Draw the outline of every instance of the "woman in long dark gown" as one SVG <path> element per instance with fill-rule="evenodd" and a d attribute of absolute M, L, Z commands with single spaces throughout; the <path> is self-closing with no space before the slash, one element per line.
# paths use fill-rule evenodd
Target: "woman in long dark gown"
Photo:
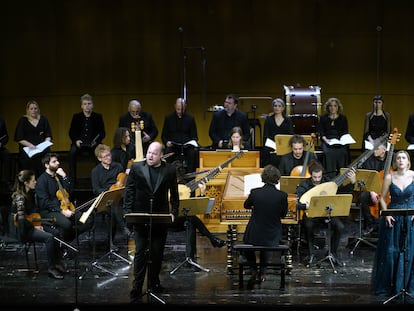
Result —
<path fill-rule="evenodd" d="M 382 297 L 391 297 L 399 293 L 404 289 L 411 295 L 414 295 L 414 227 L 413 225 L 414 215 L 395 215 L 382 216 L 380 220 L 378 241 L 372 273 L 372 291 L 374 295 Z M 410 159 L 408 154 L 404 149 L 395 154 L 394 159 L 394 171 L 387 175 L 383 183 L 380 200 L 381 210 L 400 209 L 410 209 L 414 208 L 414 171 L 410 170 Z M 385 199 L 389 191 L 391 200 L 387 207 Z"/>

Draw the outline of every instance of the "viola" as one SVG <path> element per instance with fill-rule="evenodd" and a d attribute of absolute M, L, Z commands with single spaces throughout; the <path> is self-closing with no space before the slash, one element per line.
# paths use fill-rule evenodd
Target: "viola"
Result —
<path fill-rule="evenodd" d="M 108 189 L 110 190 L 121 189 L 119 188 L 125 187 L 128 175 L 124 172 L 120 172 L 117 177 L 117 180 L 115 184 L 111 185 L 112 186 Z"/>
<path fill-rule="evenodd" d="M 24 217 L 27 220 L 34 226 L 40 226 L 43 220 L 43 222 L 45 222 L 49 221 L 50 222 L 56 221 L 56 219 L 54 218 L 41 218 L 41 215 L 38 213 L 32 213 L 30 214 L 25 214 Z M 17 213 L 14 217 L 14 226 L 18 227 L 18 220 Z"/>
<path fill-rule="evenodd" d="M 62 185 L 58 177 L 56 175 L 55 178 L 58 184 L 59 188 L 57 192 L 56 191 L 56 196 L 60 202 L 61 205 L 60 206 L 62 210 L 70 210 L 73 212 L 75 212 L 75 207 L 73 203 L 69 200 L 69 196 L 67 191 Z"/>

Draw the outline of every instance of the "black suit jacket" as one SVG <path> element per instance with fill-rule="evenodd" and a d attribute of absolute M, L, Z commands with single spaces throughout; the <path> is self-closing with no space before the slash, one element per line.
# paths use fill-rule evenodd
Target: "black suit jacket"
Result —
<path fill-rule="evenodd" d="M 262 246 L 272 246 L 279 245 L 280 243 L 282 232 L 281 218 L 286 216 L 288 209 L 288 194 L 279 190 L 273 185 L 269 184 L 265 184 L 264 187 L 252 189 L 244 204 L 245 209 L 252 209 L 252 213 L 246 228 L 243 241 L 244 243 Z"/>
<path fill-rule="evenodd" d="M 139 162 L 135 162 L 131 167 L 125 188 L 124 199 L 124 209 L 125 213 L 138 212 L 147 213 L 151 212 L 151 198 L 153 202 L 152 207 L 152 213 L 171 213 L 178 217 L 179 199 L 178 184 L 176 174 L 176 169 L 174 165 L 168 163 L 162 162 L 157 182 L 154 188 L 152 187 L 149 169 L 149 167 L 145 160 Z M 166 227 L 166 224 L 156 224 L 154 221 L 154 227 Z M 141 226 L 146 224 L 137 224 Z M 153 230 L 154 234 L 157 230 Z"/>

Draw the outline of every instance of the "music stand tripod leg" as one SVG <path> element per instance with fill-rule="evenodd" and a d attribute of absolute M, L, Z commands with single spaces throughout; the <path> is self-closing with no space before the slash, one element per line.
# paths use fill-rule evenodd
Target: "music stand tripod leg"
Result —
<path fill-rule="evenodd" d="M 170 272 L 170 275 L 174 274 L 178 269 L 186 263 L 187 263 L 197 268 L 206 272 L 207 272 L 211 271 L 209 269 L 202 266 L 193 260 L 188 253 L 189 246 L 190 242 L 190 235 L 192 234 L 190 231 L 190 226 L 188 216 L 189 209 L 184 207 L 183 212 L 184 210 L 184 215 L 186 218 L 184 225 L 186 230 L 186 257 L 184 261 L 183 261 Z"/>
<path fill-rule="evenodd" d="M 376 248 L 376 245 L 370 242 L 362 237 L 362 203 L 360 203 L 359 214 L 359 235 L 352 250 L 350 251 L 350 255 L 353 255 L 356 249 L 359 245 L 361 242 L 365 244 L 374 248 Z M 362 183 L 361 185 L 359 181 L 360 186 L 360 190 L 359 188 L 360 194 L 362 191 Z"/>
<path fill-rule="evenodd" d="M 153 211 L 153 198 L 150 198 L 150 214 L 149 218 L 148 239 L 148 246 L 146 251 L 148 253 L 146 266 L 147 268 L 147 289 L 143 296 L 147 295 L 148 299 L 148 303 L 149 302 L 151 301 L 151 297 L 156 299 L 156 300 L 162 304 L 166 304 L 166 302 L 159 297 L 153 293 L 150 287 L 151 265 L 152 261 L 151 257 L 152 247 L 152 239 L 153 217 L 152 215 Z"/>
<path fill-rule="evenodd" d="M 333 274 L 337 274 L 337 271 L 335 267 L 335 263 L 341 265 L 341 264 L 333 255 L 331 251 L 331 238 L 332 234 L 331 229 L 331 222 L 332 220 L 330 214 L 330 210 L 329 212 L 327 221 L 328 225 L 328 233 L 327 237 L 328 241 L 328 254 L 322 259 L 318 261 L 316 265 L 318 266 L 323 262 L 328 260 L 333 270 Z"/>

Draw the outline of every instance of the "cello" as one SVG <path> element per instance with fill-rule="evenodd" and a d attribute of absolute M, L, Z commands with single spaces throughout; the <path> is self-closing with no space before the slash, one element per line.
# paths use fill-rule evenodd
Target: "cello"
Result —
<path fill-rule="evenodd" d="M 304 160 L 303 165 L 299 165 L 295 167 L 291 170 L 290 176 L 297 176 L 306 177 L 310 177 L 310 174 L 308 168 L 308 164 L 310 156 L 310 151 L 314 144 L 315 139 L 316 137 L 315 133 L 312 133 L 311 135 L 311 139 L 308 145 L 308 147 L 306 151 L 305 159 Z"/>

